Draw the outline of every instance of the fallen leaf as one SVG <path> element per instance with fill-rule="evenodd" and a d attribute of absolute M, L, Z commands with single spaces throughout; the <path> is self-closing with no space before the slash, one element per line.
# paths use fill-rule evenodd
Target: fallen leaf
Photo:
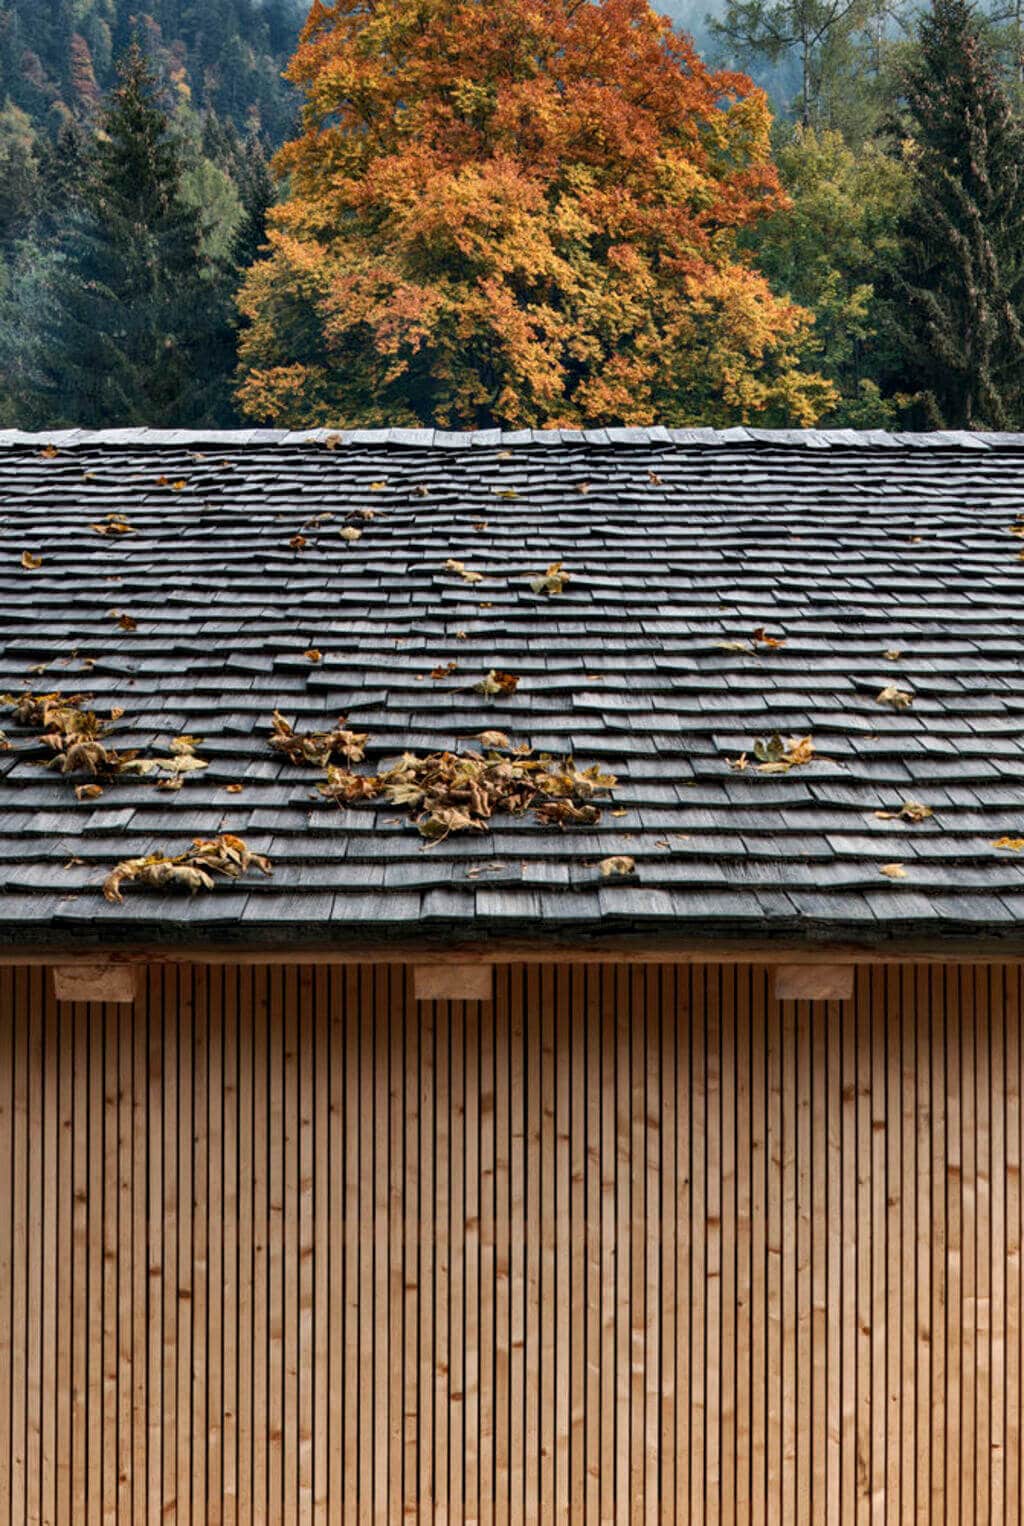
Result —
<path fill-rule="evenodd" d="M 472 527 L 475 532 L 485 532 L 489 527 L 489 522 L 485 520 L 473 522 Z"/>
<path fill-rule="evenodd" d="M 933 809 L 917 801 L 908 801 L 903 804 L 899 810 L 895 811 L 878 810 L 874 812 L 875 818 L 881 820 L 894 820 L 901 819 L 915 823 L 925 820 L 933 816 Z"/>
<path fill-rule="evenodd" d="M 347 541 L 352 542 L 357 541 L 361 536 L 361 531 L 357 528 L 353 526 L 346 526 L 339 532 L 341 537 Z"/>
<path fill-rule="evenodd" d="M 650 469 L 647 474 L 648 481 L 653 485 L 663 485 L 663 480 L 657 473 Z"/>
<path fill-rule="evenodd" d="M 431 670 L 430 677 L 436 681 L 442 680 L 452 675 L 458 669 L 458 663 L 454 661 L 450 661 L 446 664 L 440 665 Z"/>
<path fill-rule="evenodd" d="M 880 691 L 876 697 L 876 703 L 888 705 L 897 710 L 907 708 L 912 704 L 914 696 L 911 692 L 901 690 L 895 685 L 888 685 Z"/>
<path fill-rule="evenodd" d="M 536 819 L 543 825 L 557 825 L 563 827 L 579 825 L 584 826 L 596 825 L 601 820 L 601 812 L 597 807 L 589 804 L 577 804 L 569 800 L 557 799 L 544 802 L 535 809 Z"/>
<path fill-rule="evenodd" d="M 504 732 L 497 730 L 485 730 L 476 735 L 475 739 L 480 741 L 486 747 L 503 750 L 510 750 L 512 745 L 510 739 Z"/>
<path fill-rule="evenodd" d="M 901 863 L 892 863 L 880 867 L 880 873 L 892 879 L 900 879 L 907 878 L 907 872 Z"/>
<path fill-rule="evenodd" d="M 483 575 L 469 569 L 460 561 L 449 558 L 444 564 L 444 570 L 460 577 L 465 583 L 474 584 L 483 581 Z"/>
<path fill-rule="evenodd" d="M 475 691 L 488 697 L 499 696 L 508 696 L 515 692 L 520 681 L 518 676 L 492 669 L 486 676 L 474 686 Z"/>
<path fill-rule="evenodd" d="M 370 508 L 362 508 L 357 511 L 358 516 L 363 519 L 369 521 L 375 519 L 377 516 L 377 511 Z"/>
<path fill-rule="evenodd" d="M 299 533 L 290 538 L 288 543 L 291 548 L 298 551 L 304 548 L 308 543 L 306 538 Z"/>
<path fill-rule="evenodd" d="M 118 618 L 118 623 L 121 629 L 128 631 L 134 631 L 138 628 L 136 619 L 127 614 L 121 614 Z"/>
<path fill-rule="evenodd" d="M 74 791 L 76 798 L 80 801 L 85 801 L 95 799 L 103 794 L 103 787 L 95 783 L 78 785 Z"/>
<path fill-rule="evenodd" d="M 170 888 L 187 890 L 194 894 L 200 890 L 213 890 L 215 873 L 234 880 L 240 878 L 253 866 L 269 877 L 272 873 L 271 861 L 264 856 L 250 851 L 242 838 L 226 834 L 212 840 L 194 839 L 190 849 L 174 858 L 158 853 L 118 863 L 105 880 L 103 888 L 104 899 L 116 903 L 123 903 L 122 884 L 134 882 L 152 888 Z"/>
<path fill-rule="evenodd" d="M 180 776 L 172 776 L 172 777 L 160 779 L 156 784 L 156 788 L 164 791 L 175 792 L 182 789 L 184 781 Z"/>
<path fill-rule="evenodd" d="M 172 491 L 178 493 L 183 491 L 187 487 L 187 482 L 184 478 L 171 482 Z"/>
<path fill-rule="evenodd" d="M 333 759 L 342 759 L 350 763 L 362 761 L 369 735 L 348 730 L 345 725 L 345 716 L 339 717 L 337 726 L 333 731 L 303 733 L 296 730 L 278 710 L 273 713 L 273 730 L 268 742 L 272 749 L 282 752 L 295 764 L 313 764 L 326 768 Z"/>
<path fill-rule="evenodd" d="M 513 500 L 518 498 L 518 492 L 514 489 L 510 488 L 506 489 L 496 489 L 494 491 L 497 497 L 504 500 Z"/>
<path fill-rule="evenodd" d="M 418 496 L 424 497 L 429 496 L 430 491 L 429 487 L 424 484 L 417 484 L 414 489 Z"/>
<path fill-rule="evenodd" d="M 236 794 L 242 793 L 244 790 L 244 785 L 238 782 L 225 785 L 225 791 L 229 793 Z"/>
<path fill-rule="evenodd" d="M 753 631 L 751 640 L 755 647 L 764 647 L 771 650 L 780 648 L 786 644 L 785 638 L 772 637 L 766 633 L 765 627 L 759 626 Z"/>
<path fill-rule="evenodd" d="M 58 456 L 59 452 L 57 448 L 51 444 L 47 446 L 38 453 L 41 459 L 52 460 Z"/>
<path fill-rule="evenodd" d="M 43 557 L 34 555 L 28 551 L 23 551 L 21 558 L 21 565 L 24 570 L 36 570 L 43 564 Z"/>
<path fill-rule="evenodd" d="M 897 661 L 902 655 L 901 649 L 888 649 L 883 652 L 883 655 L 886 660 L 893 661 Z"/>
<path fill-rule="evenodd" d="M 792 738 L 785 742 L 779 734 L 775 733 L 766 741 L 756 740 L 753 751 L 758 762 L 758 771 L 765 773 L 783 773 L 810 762 L 815 756 L 815 748 L 812 737 Z"/>
<path fill-rule="evenodd" d="M 1003 836 L 993 842 L 992 846 L 998 849 L 1015 852 L 1019 852 L 1024 850 L 1024 838 L 1016 838 L 1008 836 Z"/>
<path fill-rule="evenodd" d="M 468 639 L 467 632 L 463 630 L 455 632 L 455 639 L 462 641 Z"/>
<path fill-rule="evenodd" d="M 375 492 L 384 490 L 387 485 L 386 479 L 370 482 L 370 490 Z"/>
<path fill-rule="evenodd" d="M 119 520 L 111 520 L 110 522 L 90 524 L 90 529 L 101 536 L 107 536 L 115 534 L 126 534 L 135 533 L 133 527 L 126 522 Z"/>
<path fill-rule="evenodd" d="M 304 651 L 303 656 L 312 663 L 319 663 L 322 658 L 322 653 L 317 649 L 310 649 Z"/>
<path fill-rule="evenodd" d="M 531 579 L 530 586 L 533 592 L 538 595 L 543 594 L 550 596 L 560 594 L 571 580 L 570 574 L 563 571 L 561 562 L 556 562 L 549 565 L 545 572 Z"/>
<path fill-rule="evenodd" d="M 590 490 L 590 482 L 583 482 L 577 485 L 577 491 L 581 494 L 587 494 Z"/>
<path fill-rule="evenodd" d="M 202 744 L 203 738 L 187 734 L 183 734 L 171 740 L 169 744 L 169 751 L 174 755 L 188 755 L 194 752 L 196 748 Z"/>
<path fill-rule="evenodd" d="M 601 876 L 609 878 L 632 875 L 635 871 L 635 858 L 625 855 L 615 855 L 602 860 L 599 866 Z"/>
<path fill-rule="evenodd" d="M 734 759 L 727 759 L 728 764 L 731 769 L 742 772 L 747 770 L 749 766 L 748 757 L 745 751 L 738 757 Z"/>

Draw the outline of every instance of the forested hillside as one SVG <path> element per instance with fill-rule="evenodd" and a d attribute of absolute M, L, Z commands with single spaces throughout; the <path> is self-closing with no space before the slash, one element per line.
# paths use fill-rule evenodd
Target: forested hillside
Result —
<path fill-rule="evenodd" d="M 1024 0 L 994 16 L 966 0 L 482 0 L 329 0 L 181 0 L 0 0 L 0 426 L 392 422 L 688 422 L 1024 428 Z"/>
<path fill-rule="evenodd" d="M 281 70 L 293 50 L 304 10 L 301 0 L 148 0 L 140 5 L 137 0 L 0 0 L 0 95 L 24 112 L 34 127 L 54 132 L 70 120 L 89 121 L 113 81 L 115 60 L 136 37 L 165 75 L 180 100 L 201 111 L 211 110 L 240 129 L 255 125 L 276 144 L 294 123 L 295 94 L 281 79 Z"/>

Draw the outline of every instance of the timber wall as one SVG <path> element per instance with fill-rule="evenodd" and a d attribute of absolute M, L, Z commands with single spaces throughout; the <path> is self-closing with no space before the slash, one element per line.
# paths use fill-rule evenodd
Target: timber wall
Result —
<path fill-rule="evenodd" d="M 1021 973 L 1017 966 L 860 968 L 853 1002 L 774 1004 L 763 967 L 498 967 L 493 1004 L 414 1003 L 406 968 L 150 967 L 145 998 L 133 1008 L 55 1004 L 44 969 L 0 969 L 0 1521 L 69 1523 L 366 1521 L 1017 1522 L 1021 1520 Z"/>

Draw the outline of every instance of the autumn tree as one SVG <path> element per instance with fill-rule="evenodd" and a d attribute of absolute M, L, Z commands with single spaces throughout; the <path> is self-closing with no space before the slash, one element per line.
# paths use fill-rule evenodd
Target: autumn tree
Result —
<path fill-rule="evenodd" d="M 764 96 L 743 75 L 712 71 L 644 0 L 449 0 L 315 0 L 288 76 L 305 91 L 304 133 L 281 152 L 277 166 L 291 193 L 271 217 L 268 254 L 253 265 L 242 291 L 240 406 L 252 419 L 296 426 L 433 422 L 460 426 L 633 423 L 813 422 L 833 401 L 832 385 L 802 368 L 812 329 L 809 313 L 774 293 L 739 248 L 739 234 L 785 203 L 769 152 L 769 114 Z"/>

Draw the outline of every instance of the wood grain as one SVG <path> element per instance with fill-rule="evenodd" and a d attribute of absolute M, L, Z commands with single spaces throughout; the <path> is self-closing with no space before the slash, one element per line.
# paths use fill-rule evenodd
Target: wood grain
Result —
<path fill-rule="evenodd" d="M 57 1001 L 44 968 L 0 968 L 0 1436 L 0 1523 L 343 1522 L 823 1522 L 1020 1522 L 1023 1508 L 1022 985 L 1019 964 L 858 966 L 851 1000 L 777 999 L 768 965 L 609 964 L 496 966 L 491 1000 L 418 999 L 411 965 L 159 966 L 146 971 L 135 1006 Z"/>

